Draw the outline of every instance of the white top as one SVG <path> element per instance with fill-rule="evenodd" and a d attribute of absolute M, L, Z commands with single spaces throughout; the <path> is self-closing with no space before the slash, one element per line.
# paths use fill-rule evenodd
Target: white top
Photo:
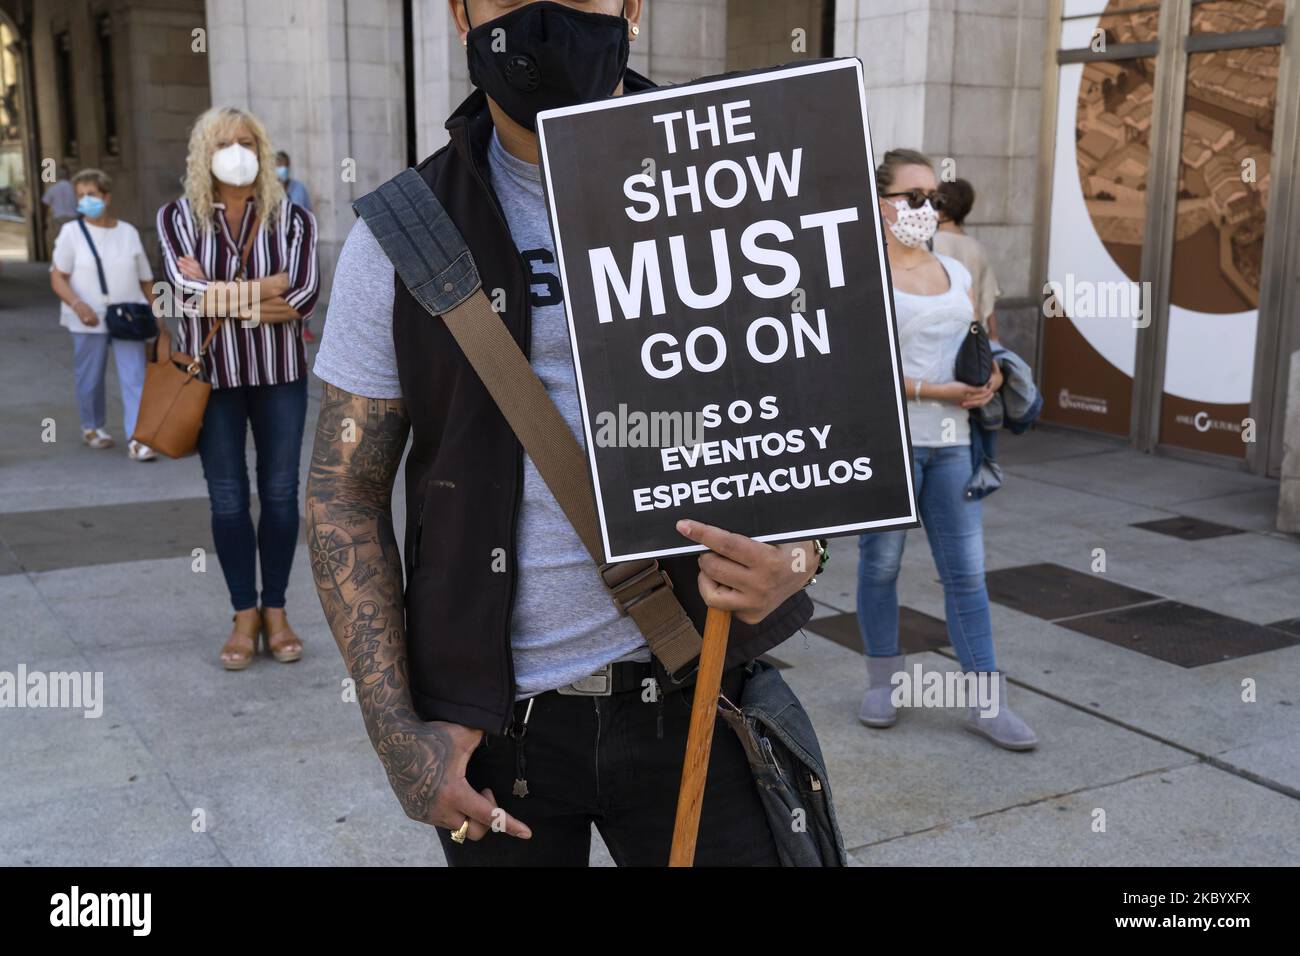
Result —
<path fill-rule="evenodd" d="M 103 320 L 108 303 L 148 303 L 138 283 L 152 280 L 152 270 L 135 227 L 120 220 L 111 228 L 104 228 L 86 223 L 102 263 L 108 290 L 107 297 L 101 290 L 94 257 L 78 222 L 74 220 L 63 225 L 55 241 L 51 268 L 67 274 L 73 291 L 94 310 L 101 321 L 96 326 L 86 326 L 67 303 L 61 303 L 60 324 L 74 333 L 107 334 L 107 327 Z"/>
<path fill-rule="evenodd" d="M 975 314 L 968 293 L 972 280 L 969 272 L 960 262 L 948 256 L 935 253 L 949 277 L 949 290 L 937 295 L 917 295 L 894 289 L 895 306 L 904 373 L 909 378 L 931 384 L 943 384 L 955 381 L 955 360 Z M 951 403 L 908 400 L 908 408 L 912 445 L 916 447 L 935 447 L 951 445 L 970 445 L 969 411 Z"/>

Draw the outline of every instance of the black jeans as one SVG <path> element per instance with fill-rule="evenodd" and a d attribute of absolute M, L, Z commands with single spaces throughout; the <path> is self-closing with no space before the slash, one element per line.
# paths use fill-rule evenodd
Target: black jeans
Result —
<path fill-rule="evenodd" d="M 468 763 L 467 780 L 476 791 L 488 786 L 499 805 L 533 830 L 529 841 L 490 831 L 481 841 L 454 844 L 447 829 L 437 829 L 450 866 L 587 866 L 593 822 L 619 866 L 665 866 L 668 861 L 694 687 L 647 703 L 636 690 L 599 697 L 566 696 L 551 692 L 537 696 L 521 742 L 510 736 L 487 735 Z M 745 756 L 735 733 L 720 720 L 716 721 L 695 859 L 696 866 L 780 865 L 774 841 Z M 723 692 L 736 702 L 744 679 L 742 668 L 724 673 Z M 520 744 L 529 794 L 522 798 L 512 795 Z M 527 700 L 515 704 L 515 724 L 522 722 Z"/>

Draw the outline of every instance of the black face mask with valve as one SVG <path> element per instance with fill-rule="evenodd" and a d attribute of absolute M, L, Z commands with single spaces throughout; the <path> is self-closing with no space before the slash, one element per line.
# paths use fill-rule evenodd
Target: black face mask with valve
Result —
<path fill-rule="evenodd" d="M 467 53 L 470 81 L 496 102 L 512 120 L 535 132 L 538 112 L 593 101 L 612 95 L 626 70 L 629 53 L 628 22 L 622 17 L 576 10 L 555 2 L 534 2 L 473 28 L 467 33 Z"/>

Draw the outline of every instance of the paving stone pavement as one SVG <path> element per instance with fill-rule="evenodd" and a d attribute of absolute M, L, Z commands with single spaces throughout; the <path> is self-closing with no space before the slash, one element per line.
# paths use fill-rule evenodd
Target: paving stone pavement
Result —
<path fill-rule="evenodd" d="M 1143 455 L 1100 439 L 1044 429 L 1001 442 L 1007 485 L 985 503 L 987 567 L 1011 595 L 1073 587 L 1069 616 L 1052 606 L 992 604 L 998 659 L 1011 678 L 1011 702 L 1042 738 L 1034 754 L 1006 753 L 962 730 L 958 712 L 911 709 L 888 731 L 867 730 L 855 721 L 865 677 L 861 648 L 817 633 L 855 610 L 856 548 L 852 538 L 834 541 L 830 566 L 814 588 L 819 618 L 774 652 L 820 733 L 846 843 L 860 865 L 1242 865 L 1295 863 L 1300 846 L 1300 540 L 1271 531 L 1276 483 L 1232 470 Z M 262 658 L 247 672 L 226 673 L 216 660 L 230 614 L 206 523 L 206 493 L 197 459 L 132 464 L 121 449 L 94 452 L 79 444 L 68 344 L 40 265 L 6 264 L 0 279 L 0 316 L 7 339 L 0 368 L 0 671 L 99 671 L 104 675 L 104 709 L 98 720 L 68 710 L 0 709 L 0 864 L 295 864 L 442 865 L 435 835 L 402 815 L 365 737 L 357 707 L 342 698 L 344 670 L 320 612 L 300 545 L 287 608 L 308 649 L 303 661 L 287 667 Z M 900 593 L 910 633 L 938 634 L 944 599 L 923 537 L 917 532 L 906 550 Z M 1188 540 L 1134 525 L 1178 517 L 1200 518 L 1238 531 Z M 1155 600 L 1168 600 L 1232 619 L 1153 627 Z M 1210 660 L 1186 667 L 1153 653 L 1200 641 Z M 927 669 L 955 669 L 950 647 L 913 654 Z M 110 370 L 110 431 L 121 434 L 120 406 Z M 1242 655 L 1247 637 L 1264 637 L 1272 649 Z M 209 551 L 206 572 L 194 571 L 194 547 Z M 611 865 L 597 836 L 591 862 Z M 57 423 L 56 442 L 41 441 L 49 419 Z M 1094 571 L 1098 547 L 1105 550 L 1105 573 Z M 1255 701 L 1243 701 L 1243 682 L 1254 684 Z"/>

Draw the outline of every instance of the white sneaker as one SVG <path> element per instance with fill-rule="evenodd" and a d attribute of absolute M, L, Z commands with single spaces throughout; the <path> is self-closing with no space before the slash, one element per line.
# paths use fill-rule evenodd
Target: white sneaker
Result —
<path fill-rule="evenodd" d="M 89 446 L 98 449 L 109 448 L 114 445 L 114 438 L 102 428 L 96 429 L 87 429 L 83 431 L 83 442 Z"/>
<path fill-rule="evenodd" d="M 134 440 L 130 440 L 128 448 L 128 456 L 131 460 L 138 461 L 155 461 L 158 455 L 148 446 Z"/>

